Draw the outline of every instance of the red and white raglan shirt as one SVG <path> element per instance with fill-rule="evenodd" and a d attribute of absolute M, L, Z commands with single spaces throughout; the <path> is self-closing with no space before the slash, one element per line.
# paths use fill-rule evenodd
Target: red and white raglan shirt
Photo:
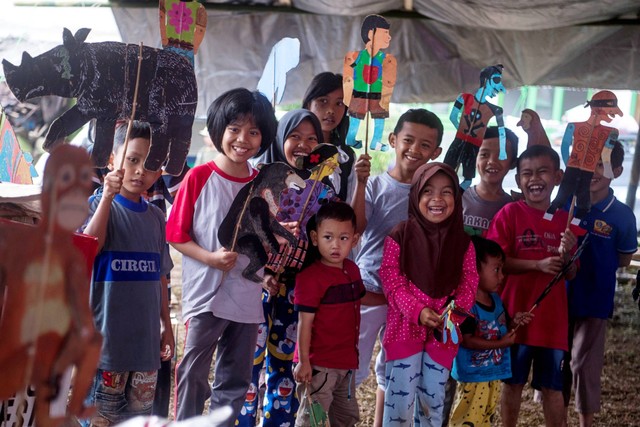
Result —
<path fill-rule="evenodd" d="M 252 171 L 249 178 L 238 178 L 226 174 L 212 161 L 189 170 L 177 194 L 167 224 L 167 241 L 171 243 L 185 243 L 192 240 L 201 247 L 209 251 L 214 252 L 222 247 L 217 237 L 219 228 L 240 189 L 255 178 L 257 172 L 247 162 L 247 167 Z M 222 285 L 223 272 L 183 254 L 182 271 L 182 314 L 184 323 L 196 315 L 210 311 L 217 317 L 240 323 L 260 323 L 264 321 L 261 299 L 262 286 L 246 279 L 240 274 L 249 263 L 249 258 L 245 255 L 240 254 L 234 268 L 225 275 Z M 214 293 L 219 286 L 219 291 Z"/>

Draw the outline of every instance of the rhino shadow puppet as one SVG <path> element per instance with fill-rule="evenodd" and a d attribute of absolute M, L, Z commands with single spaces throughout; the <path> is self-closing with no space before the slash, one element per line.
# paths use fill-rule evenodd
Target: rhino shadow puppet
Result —
<path fill-rule="evenodd" d="M 45 138 L 44 148 L 47 152 L 91 119 L 96 118 L 96 139 L 92 157 L 97 168 L 106 166 L 112 150 L 114 132 L 116 121 L 130 119 L 138 69 L 138 58 L 140 46 L 116 42 L 84 43 L 90 29 L 81 28 L 73 35 L 66 27 L 63 32 L 63 44 L 34 58 L 24 51 L 20 67 L 3 60 L 4 73 L 9 87 L 19 101 L 46 95 L 55 95 L 68 98 L 76 98 L 77 103 L 53 122 Z M 189 61 L 177 53 L 143 46 L 135 119 L 150 123 L 152 137 L 150 150 L 144 165 L 147 170 L 157 171 L 169 155 L 165 170 L 169 174 L 177 175 L 181 172 L 189 150 L 192 128 L 197 102 L 197 84 L 193 68 Z"/>
<path fill-rule="evenodd" d="M 218 230 L 218 239 L 225 248 L 233 248 L 237 253 L 247 255 L 250 261 L 248 266 L 242 271 L 242 276 L 249 280 L 260 283 L 263 279 L 255 273 L 267 263 L 269 251 L 276 253 L 280 250 L 280 245 L 275 236 L 278 235 L 284 238 L 292 245 L 297 245 L 297 238 L 276 220 L 275 214 L 278 208 L 280 195 L 286 188 L 305 188 L 305 183 L 287 164 L 280 162 L 275 162 L 261 167 L 260 172 L 253 181 L 242 188 L 234 200 L 229 211 Z M 235 246 L 233 240 L 237 230 Z"/>

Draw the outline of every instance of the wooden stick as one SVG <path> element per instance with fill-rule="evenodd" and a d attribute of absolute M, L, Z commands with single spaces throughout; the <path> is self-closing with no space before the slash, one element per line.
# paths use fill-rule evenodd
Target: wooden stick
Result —
<path fill-rule="evenodd" d="M 576 203 L 577 199 L 576 195 L 573 195 L 569 211 L 567 223 L 565 229 L 569 227 L 573 218 L 574 214 L 574 210 Z"/>
<path fill-rule="evenodd" d="M 132 110 L 130 118 L 128 123 L 125 140 L 123 151 L 123 153 L 126 153 L 127 148 L 135 116 L 136 110 L 138 93 L 141 68 L 142 58 L 143 44 L 144 43 L 140 42 L 138 58 L 138 63 L 134 93 L 132 105 Z M 123 168 L 125 157 L 123 154 L 119 167 L 119 171 Z"/>

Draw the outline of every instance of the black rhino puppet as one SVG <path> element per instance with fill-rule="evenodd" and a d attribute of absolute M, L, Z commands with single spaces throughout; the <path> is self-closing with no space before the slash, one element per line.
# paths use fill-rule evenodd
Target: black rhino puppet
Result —
<path fill-rule="evenodd" d="M 116 120 L 128 120 L 131 114 L 138 66 L 139 45 L 114 42 L 84 43 L 90 29 L 80 29 L 73 35 L 66 27 L 63 32 L 63 44 L 34 58 L 24 51 L 20 67 L 3 60 L 4 73 L 8 84 L 15 96 L 21 101 L 44 95 L 53 95 L 77 99 L 77 103 L 52 123 L 45 139 L 44 148 L 50 150 L 91 119 L 96 118 L 96 140 L 92 155 L 96 166 L 103 167 L 107 165 L 112 148 Z M 145 169 L 157 171 L 169 156 L 164 171 L 175 175 L 181 172 L 189 150 L 194 116 L 197 104 L 197 83 L 192 65 L 181 55 L 169 51 L 143 47 L 135 120 L 150 122 L 152 136 L 151 147 L 145 162 Z"/>

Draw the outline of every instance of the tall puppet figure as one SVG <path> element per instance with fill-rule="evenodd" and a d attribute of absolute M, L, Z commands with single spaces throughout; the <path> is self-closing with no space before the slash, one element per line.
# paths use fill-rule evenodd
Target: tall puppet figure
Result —
<path fill-rule="evenodd" d="M 378 15 L 369 15 L 364 19 L 361 29 L 361 37 L 366 46 L 363 50 L 350 52 L 345 56 L 343 70 L 343 78 L 344 104 L 348 106 L 348 114 L 350 118 L 350 123 L 346 141 L 347 145 L 357 148 L 362 148 L 362 141 L 355 140 L 361 120 L 365 119 L 368 112 L 374 120 L 374 132 L 370 145 L 371 150 L 388 151 L 388 145 L 382 142 L 385 118 L 389 117 L 389 104 L 396 80 L 396 69 L 397 63 L 394 56 L 383 52 L 389 45 L 391 38 L 389 30 L 391 26 L 386 19 Z"/>
<path fill-rule="evenodd" d="M 175 52 L 188 58 L 193 66 L 194 62 L 194 57 L 204 37 L 207 23 L 207 16 L 206 11 L 203 5 L 196 1 L 174 0 L 159 0 L 159 9 L 160 27 L 163 49 Z"/>
<path fill-rule="evenodd" d="M 492 98 L 500 92 L 506 92 L 502 82 L 502 71 L 504 67 L 500 64 L 483 68 L 480 74 L 480 86 L 475 94 L 463 93 L 459 95 L 450 114 L 450 120 L 457 129 L 456 136 L 446 154 L 444 162 L 456 170 L 462 163 L 464 180 L 460 185 L 463 189 L 467 189 L 475 175 L 475 163 L 489 120 L 495 115 L 499 131 L 500 155 L 499 160 L 506 160 L 505 140 L 506 142 L 502 108 L 487 102 L 487 98 Z"/>
<path fill-rule="evenodd" d="M 601 122 L 611 122 L 616 115 L 623 115 L 617 104 L 617 98 L 613 92 L 604 90 L 596 93 L 585 106 L 591 107 L 591 113 L 588 121 L 568 124 L 562 140 L 561 151 L 566 167 L 565 173 L 556 197 L 552 202 L 544 217 L 550 220 L 557 209 L 563 207 L 570 196 L 576 196 L 574 217 L 571 221 L 572 225 L 579 226 L 581 219 L 590 211 L 590 185 L 591 179 L 600 159 L 602 159 L 605 177 L 610 179 L 614 178 L 610 160 L 612 147 L 618 136 L 618 129 L 602 125 Z M 573 146 L 570 153 L 569 146 Z"/>
<path fill-rule="evenodd" d="M 59 426 L 65 420 L 51 418 L 49 410 L 50 402 L 59 392 L 60 378 L 68 367 L 76 366 L 76 373 L 68 410 L 69 415 L 81 416 L 84 411 L 83 403 L 93 379 L 99 358 L 102 338 L 95 328 L 89 304 L 89 281 L 82 255 L 74 246 L 72 232 L 82 224 L 88 213 L 88 199 L 92 183 L 92 165 L 85 150 L 71 145 L 61 145 L 53 150 L 45 168 L 41 195 L 42 217 L 37 226 L 0 221 L 0 328 L 2 343 L 0 350 L 0 401 L 32 384 L 36 392 L 36 418 L 38 426 Z"/>

